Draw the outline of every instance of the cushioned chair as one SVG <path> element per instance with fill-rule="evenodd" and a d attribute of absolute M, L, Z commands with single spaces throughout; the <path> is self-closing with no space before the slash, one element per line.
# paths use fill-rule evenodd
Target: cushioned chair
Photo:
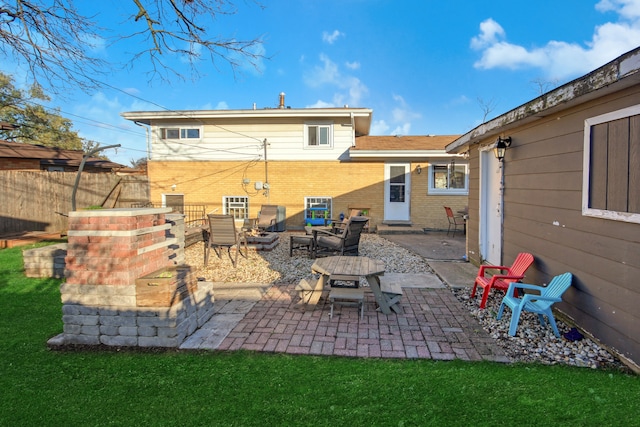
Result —
<path fill-rule="evenodd" d="M 244 231 L 238 231 L 235 226 L 235 221 L 232 215 L 228 215 L 208 214 L 209 227 L 207 239 L 205 240 L 204 263 L 205 267 L 208 263 L 209 253 L 212 247 L 220 259 L 221 257 L 222 248 L 226 247 L 233 266 L 237 266 L 238 253 L 241 253 L 241 247 L 243 243 L 245 247 L 245 253 L 243 256 L 246 258 L 248 254 L 247 241 Z M 235 255 L 233 258 L 230 250 L 235 247 Z"/>
<path fill-rule="evenodd" d="M 315 228 L 312 230 L 313 236 L 313 246 L 314 256 L 323 255 L 329 255 L 333 254 L 338 255 L 352 254 L 357 256 L 359 252 L 359 243 L 361 234 L 369 218 L 362 216 L 355 216 L 349 218 L 343 229 L 337 228 L 330 230 L 322 228 Z"/>
<path fill-rule="evenodd" d="M 554 303 L 562 301 L 561 295 L 571 286 L 572 278 L 572 273 L 564 273 L 564 274 L 554 277 L 549 284 L 545 287 L 514 282 L 510 284 L 507 293 L 504 297 L 497 315 L 497 320 L 501 319 L 505 305 L 510 307 L 512 311 L 512 317 L 509 330 L 509 335 L 514 336 L 517 328 L 522 311 L 528 311 L 538 314 L 541 325 L 545 326 L 544 316 L 546 315 L 555 335 L 560 338 L 560 335 L 551 308 Z M 527 293 L 522 297 L 517 297 L 516 289 L 535 291 L 536 293 Z"/>
<path fill-rule="evenodd" d="M 479 270 L 472 289 L 471 298 L 475 297 L 478 285 L 483 288 L 483 294 L 481 299 L 480 308 L 485 308 L 489 293 L 492 288 L 506 291 L 511 283 L 522 280 L 526 271 L 533 262 L 534 258 L 532 254 L 528 253 L 519 253 L 511 267 L 503 266 L 482 265 Z M 500 271 L 492 276 L 485 276 L 486 270 L 498 270 Z"/>
<path fill-rule="evenodd" d="M 251 227 L 258 230 L 263 231 L 275 231 L 277 218 L 277 205 L 262 205 L 258 217 L 251 220 Z"/>

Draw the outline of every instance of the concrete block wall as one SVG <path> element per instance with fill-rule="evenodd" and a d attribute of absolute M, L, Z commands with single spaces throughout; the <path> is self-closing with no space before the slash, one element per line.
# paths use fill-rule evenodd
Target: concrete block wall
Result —
<path fill-rule="evenodd" d="M 176 347 L 213 315 L 213 296 L 211 284 L 200 281 L 188 297 L 167 307 L 138 307 L 135 280 L 161 269 L 181 264 L 184 260 L 184 232 L 180 232 L 180 224 L 184 224 L 181 218 L 171 218 L 171 223 L 166 222 L 165 215 L 172 210 L 168 208 L 143 208 L 139 209 L 117 209 L 75 212 L 70 213 L 66 267 L 66 280 L 61 287 L 64 330 L 61 338 L 55 341 L 64 344 L 156 347 Z"/>
<path fill-rule="evenodd" d="M 169 307 L 140 308 L 135 306 L 135 286 L 132 294 L 129 287 L 78 285 L 63 284 L 61 288 L 63 303 L 63 332 L 65 344 L 146 347 L 178 347 L 190 335 L 210 319 L 214 312 L 212 286 L 210 282 L 198 282 L 197 289 L 189 298 Z"/>
<path fill-rule="evenodd" d="M 53 245 L 23 251 L 23 255 L 25 274 L 27 277 L 38 278 L 46 277 L 57 278 L 64 278 L 65 263 L 65 259 L 67 252 L 67 243 L 60 243 Z"/>

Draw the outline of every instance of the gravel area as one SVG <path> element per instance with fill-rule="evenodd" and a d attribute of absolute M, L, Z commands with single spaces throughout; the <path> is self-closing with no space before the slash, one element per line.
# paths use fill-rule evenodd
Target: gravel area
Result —
<path fill-rule="evenodd" d="M 546 364 L 563 364 L 584 367 L 626 370 L 625 366 L 598 344 L 586 337 L 578 341 L 570 341 L 562 337 L 557 339 L 549 327 L 542 328 L 536 315 L 529 313 L 522 314 L 516 337 L 508 336 L 509 322 L 512 315 L 507 307 L 502 319 L 498 321 L 496 317 L 501 300 L 500 292 L 491 293 L 485 310 L 478 309 L 479 300 L 470 298 L 468 289 L 451 290 L 461 302 L 505 351 L 513 361 L 524 362 L 536 362 Z M 288 284 L 296 283 L 302 278 L 309 277 L 313 261 L 300 252 L 297 256 L 289 257 L 289 233 L 279 233 L 281 243 L 271 251 L 249 252 L 248 260 L 240 256 L 237 269 L 233 267 L 225 252 L 220 259 L 212 251 L 208 267 L 203 267 L 203 244 L 191 245 L 185 252 L 186 262 L 196 268 L 196 275 L 208 281 L 222 282 Z M 432 273 L 431 269 L 424 259 L 402 247 L 375 234 L 362 234 L 360 246 L 360 255 L 384 260 L 387 272 L 402 273 Z M 561 334 L 571 328 L 560 319 L 556 319 Z"/>

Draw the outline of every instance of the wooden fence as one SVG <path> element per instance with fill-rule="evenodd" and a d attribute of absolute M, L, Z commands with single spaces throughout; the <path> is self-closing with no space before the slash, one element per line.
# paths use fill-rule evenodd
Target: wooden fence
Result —
<path fill-rule="evenodd" d="M 66 232 L 68 212 L 72 209 L 72 194 L 77 172 L 17 171 L 0 171 L 0 233 L 9 233 L 31 231 Z M 130 207 L 136 203 L 145 203 L 149 201 L 149 184 L 147 176 L 118 175 L 107 173 L 83 173 L 81 177 L 76 195 L 76 210 L 100 205 L 106 208 Z"/>

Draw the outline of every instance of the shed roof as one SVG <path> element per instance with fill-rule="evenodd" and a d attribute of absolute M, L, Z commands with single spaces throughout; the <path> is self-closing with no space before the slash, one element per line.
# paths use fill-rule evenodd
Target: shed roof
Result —
<path fill-rule="evenodd" d="M 85 152 L 79 150 L 70 150 L 39 145 L 20 143 L 0 140 L 0 158 L 38 159 L 41 164 L 52 165 L 79 167 Z M 106 160 L 94 157 L 89 157 L 85 163 L 89 167 L 109 169 L 124 167 L 123 165 Z"/>
<path fill-rule="evenodd" d="M 446 147 L 446 151 L 450 153 L 461 153 L 467 151 L 469 146 L 487 138 L 496 137 L 502 133 L 514 128 L 572 107 L 640 83 L 640 46 L 624 54 L 605 65 L 583 76 L 546 93 L 489 121 L 482 124 L 458 138 Z"/>

